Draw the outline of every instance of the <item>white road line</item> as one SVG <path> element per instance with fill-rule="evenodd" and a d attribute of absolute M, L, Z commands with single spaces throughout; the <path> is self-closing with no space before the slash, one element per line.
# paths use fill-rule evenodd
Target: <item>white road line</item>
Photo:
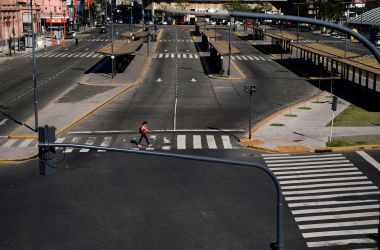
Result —
<path fill-rule="evenodd" d="M 103 58 L 104 57 L 103 54 L 99 54 L 98 57 L 99 58 Z"/>
<path fill-rule="evenodd" d="M 189 54 L 189 58 L 193 58 L 193 55 L 191 54 Z"/>
<path fill-rule="evenodd" d="M 65 53 L 64 53 L 60 55 L 62 56 L 60 57 L 67 57 L 69 55 Z"/>
<path fill-rule="evenodd" d="M 177 58 L 181 58 L 181 54 L 178 53 L 177 56 Z"/>
<path fill-rule="evenodd" d="M 254 56 L 254 57 L 256 60 L 260 60 L 258 57 Z"/>
<path fill-rule="evenodd" d="M 159 55 L 159 58 L 162 58 L 163 56 L 163 54 L 161 52 Z"/>
<path fill-rule="evenodd" d="M 236 58 L 235 57 L 231 55 L 231 60 L 236 60 Z"/>
<path fill-rule="evenodd" d="M 167 146 L 163 146 L 162 149 L 163 150 L 171 150 L 171 145 L 165 145 Z"/>
<path fill-rule="evenodd" d="M 104 138 L 101 144 L 99 145 L 102 147 L 106 147 L 110 146 L 112 139 L 112 137 L 104 137 Z M 98 152 L 104 152 L 107 150 L 98 150 Z"/>
<path fill-rule="evenodd" d="M 95 52 L 93 52 L 89 53 L 86 57 L 89 58 L 87 57 L 92 57 L 94 53 Z"/>
<path fill-rule="evenodd" d="M 21 147 L 26 147 L 35 139 L 26 139 L 18 146 Z"/>
<path fill-rule="evenodd" d="M 284 176 L 278 176 L 277 179 L 280 180 L 289 179 L 293 179 L 298 178 L 296 179 L 303 178 L 321 177 L 332 176 L 338 176 L 355 175 L 362 175 L 362 172 L 358 171 L 350 171 L 352 172 L 342 173 L 336 173 L 318 174 L 312 174 L 302 175 Z"/>
<path fill-rule="evenodd" d="M 74 137 L 73 139 L 72 137 L 71 143 L 75 144 L 79 142 L 81 138 L 82 137 Z M 65 149 L 64 152 L 65 153 L 70 153 L 75 149 L 73 148 L 69 147 Z"/>
<path fill-rule="evenodd" d="M 201 136 L 199 135 L 193 135 L 193 149 L 202 149 L 201 140 Z"/>
<path fill-rule="evenodd" d="M 325 215 L 313 216 L 309 216 L 299 217 L 295 217 L 295 221 L 300 222 L 310 221 L 327 220 L 331 220 L 342 219 L 353 218 L 372 217 L 377 217 L 379 214 L 378 210 L 377 212 L 368 212 L 360 213 L 340 214 Z"/>
<path fill-rule="evenodd" d="M 309 202 L 290 203 L 288 203 L 288 206 L 292 208 L 297 207 L 302 207 L 317 206 L 336 205 L 348 204 L 367 203 L 371 203 L 375 202 L 377 205 L 378 201 L 379 200 L 351 200 L 347 201 L 327 201 Z"/>
<path fill-rule="evenodd" d="M 170 55 L 169 54 L 165 54 L 165 58 L 169 58 Z"/>
<path fill-rule="evenodd" d="M 292 171 L 285 171 L 281 172 L 277 171 L 272 171 L 277 175 L 275 176 L 284 175 L 294 175 L 310 173 L 319 173 L 322 171 L 319 169 L 310 170 Z M 344 168 L 328 169 L 324 169 L 323 172 L 342 172 L 350 170 L 358 170 L 358 168 L 354 167 L 350 167 L 352 168 Z"/>
<path fill-rule="evenodd" d="M 180 150 L 186 149 L 186 135 L 177 135 L 177 149 Z"/>
<path fill-rule="evenodd" d="M 238 56 L 235 57 L 239 60 L 240 60 L 242 59 Z"/>
<path fill-rule="evenodd" d="M 322 213 L 338 212 L 347 211 L 363 210 L 376 209 L 378 210 L 379 209 L 379 205 L 377 204 L 373 205 L 356 206 L 340 207 L 328 208 L 312 209 L 292 210 L 292 214 L 297 215 L 305 214 Z"/>
<path fill-rule="evenodd" d="M 244 59 L 242 60 L 247 60 L 249 59 L 244 56 L 240 56 Z"/>
<path fill-rule="evenodd" d="M 88 53 L 84 52 L 86 53 L 81 53 L 83 54 L 78 57 L 83 57 Z"/>
<path fill-rule="evenodd" d="M 63 143 L 64 142 L 66 138 L 56 138 L 55 144 L 56 143 Z"/>
<path fill-rule="evenodd" d="M 342 192 L 351 191 L 374 190 L 378 190 L 378 188 L 379 187 L 371 185 L 373 186 L 352 187 L 337 188 L 325 189 L 314 189 L 310 190 L 294 191 L 288 191 L 282 193 L 285 195 L 306 194 L 323 193 Z"/>
<path fill-rule="evenodd" d="M 209 150 L 210 149 L 217 149 L 215 138 L 213 135 L 206 135 L 207 142 Z"/>
<path fill-rule="evenodd" d="M 349 182 L 331 183 L 314 184 L 306 185 L 301 185 L 283 186 L 281 187 L 283 191 L 284 190 L 303 189 L 311 188 L 326 187 L 328 187 L 344 186 L 361 185 L 373 185 L 372 181 L 360 181 L 358 182 Z"/>
<path fill-rule="evenodd" d="M 283 163 L 267 164 L 268 167 L 283 166 L 301 166 L 316 165 L 320 164 L 335 163 L 348 163 L 351 161 L 347 160 L 335 160 L 333 161 L 312 162 L 307 162 L 289 163 Z M 310 161 L 310 159 L 308 160 Z"/>
<path fill-rule="evenodd" d="M 100 55 L 95 53 L 91 56 L 94 58 L 98 57 Z"/>
<path fill-rule="evenodd" d="M 380 163 L 378 162 L 372 157 L 365 152 L 363 151 L 355 151 L 361 156 L 368 162 L 372 165 L 379 171 L 380 171 Z"/>
<path fill-rule="evenodd" d="M 293 162 L 291 163 L 298 162 L 307 162 L 311 160 L 309 159 L 282 159 L 280 160 L 266 160 L 266 164 L 267 162 L 269 166 L 269 163 L 280 163 Z M 338 156 L 340 157 L 331 157 L 317 158 L 313 159 L 314 163 L 316 161 L 335 160 L 338 160 L 347 159 L 343 156 Z"/>
<path fill-rule="evenodd" d="M 247 56 L 249 59 L 253 61 L 255 59 L 251 57 L 252 56 Z"/>
<path fill-rule="evenodd" d="M 352 244 L 365 244 L 376 243 L 376 241 L 372 239 L 368 238 L 357 238 L 355 239 L 351 239 L 337 240 L 321 241 L 307 242 L 307 246 L 310 247 L 325 247 L 336 246 Z"/>
<path fill-rule="evenodd" d="M 232 149 L 232 145 L 230 139 L 231 138 L 227 135 L 222 135 L 221 138 L 222 138 L 223 146 L 225 149 Z"/>
<path fill-rule="evenodd" d="M 373 191 L 371 192 L 352 193 L 350 193 L 344 194 L 346 193 L 340 194 L 322 195 L 303 196 L 290 197 L 286 197 L 287 202 L 288 201 L 305 200 L 312 200 L 325 199 L 343 197 L 357 196 L 368 195 L 375 195 L 380 194 L 380 191 Z"/>
<path fill-rule="evenodd" d="M 68 57 L 72 57 L 74 55 L 72 54 L 68 54 Z"/>
<path fill-rule="evenodd" d="M 95 143 L 96 137 L 89 137 L 85 143 L 87 145 L 93 145 Z M 89 152 L 90 149 L 85 148 L 81 148 L 79 152 Z"/>
<path fill-rule="evenodd" d="M 260 56 L 259 58 L 264 61 L 266 60 L 266 59 Z"/>
<path fill-rule="evenodd" d="M 373 234 L 377 233 L 378 229 L 377 228 L 373 228 L 371 229 L 366 229 L 350 230 L 332 231 L 315 232 L 307 233 L 302 233 L 303 237 L 306 238 L 324 237 L 333 236 L 355 235 L 366 234 Z"/>
<path fill-rule="evenodd" d="M 19 140 L 17 139 L 10 139 L 0 147 L 10 147 L 15 143 L 17 143 L 15 142 Z"/>
<path fill-rule="evenodd" d="M 273 156 L 289 156 L 289 154 L 278 154 L 274 153 L 272 154 L 261 154 L 262 157 Z"/>
<path fill-rule="evenodd" d="M 288 167 L 279 167 L 269 168 L 273 171 L 283 171 L 292 170 L 309 169 L 324 169 L 328 168 L 343 167 L 353 166 L 355 165 L 351 163 L 347 163 L 345 164 L 332 164 L 322 165 L 306 166 Z"/>
<path fill-rule="evenodd" d="M 328 182 L 341 181 L 352 180 L 356 180 L 369 179 L 365 176 L 357 176 L 353 177 L 348 177 L 332 178 L 314 179 L 298 180 L 284 181 L 280 181 L 280 183 L 281 185 L 292 184 L 311 183 L 318 182 Z"/>
<path fill-rule="evenodd" d="M 182 54 L 183 58 L 187 58 L 187 54 L 183 54 L 183 56 Z"/>
<path fill-rule="evenodd" d="M 365 220 L 363 221 L 354 221 L 342 222 L 326 223 L 312 224 L 298 225 L 301 230 L 314 229 L 326 228 L 345 227 L 354 226 L 373 225 L 377 225 L 379 224 L 379 220 Z"/>
<path fill-rule="evenodd" d="M 6 123 L 8 119 L 4 119 L 0 122 L 0 126 L 5 124 Z"/>
<path fill-rule="evenodd" d="M 171 58 L 175 58 L 175 54 L 173 53 L 171 53 Z"/>
<path fill-rule="evenodd" d="M 295 156 L 272 156 L 262 157 L 266 160 L 283 159 L 297 159 L 314 158 L 318 158 L 333 157 L 342 156 L 342 154 L 330 154 L 328 155 L 313 155 Z"/>
<path fill-rule="evenodd" d="M 171 139 L 169 137 L 165 136 L 163 138 L 163 143 L 166 144 L 170 144 L 171 143 Z"/>
<path fill-rule="evenodd" d="M 194 56 L 195 58 L 199 58 L 198 55 L 195 54 Z"/>
<path fill-rule="evenodd" d="M 178 99 L 176 96 L 175 101 L 174 110 L 174 114 L 173 121 L 174 119 L 173 124 L 173 129 L 175 132 L 176 128 L 176 119 L 177 109 Z"/>

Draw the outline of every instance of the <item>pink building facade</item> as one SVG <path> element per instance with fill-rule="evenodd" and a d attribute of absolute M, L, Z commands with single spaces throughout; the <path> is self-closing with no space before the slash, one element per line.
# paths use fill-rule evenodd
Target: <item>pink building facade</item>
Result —
<path fill-rule="evenodd" d="M 41 27 L 42 31 L 45 31 L 56 30 L 67 24 L 67 22 L 69 15 L 67 5 L 67 1 L 65 0 L 34 0 L 38 2 L 41 7 Z"/>

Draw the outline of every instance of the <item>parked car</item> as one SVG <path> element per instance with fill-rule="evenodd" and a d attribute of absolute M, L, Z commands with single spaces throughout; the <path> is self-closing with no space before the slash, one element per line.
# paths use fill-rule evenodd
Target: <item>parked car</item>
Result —
<path fill-rule="evenodd" d="M 180 20 L 178 23 L 178 25 L 185 25 L 188 23 L 184 20 Z"/>
<path fill-rule="evenodd" d="M 72 34 L 74 38 L 78 35 L 77 34 L 75 31 L 70 31 L 67 33 L 71 33 Z"/>
<path fill-rule="evenodd" d="M 73 39 L 74 37 L 72 33 L 69 32 L 65 34 L 64 38 L 67 39 Z"/>
<path fill-rule="evenodd" d="M 244 24 L 247 25 L 252 25 L 254 23 L 251 21 L 244 21 Z"/>

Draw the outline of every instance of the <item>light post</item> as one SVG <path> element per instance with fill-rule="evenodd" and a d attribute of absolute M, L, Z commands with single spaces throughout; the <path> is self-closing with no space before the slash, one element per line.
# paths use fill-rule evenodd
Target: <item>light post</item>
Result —
<path fill-rule="evenodd" d="M 66 12 L 64 9 L 63 14 L 64 19 L 63 20 L 64 30 L 62 42 L 62 48 L 65 47 L 65 42 L 64 44 L 66 32 Z"/>
<path fill-rule="evenodd" d="M 35 119 L 35 131 L 38 131 L 38 112 L 37 103 L 38 105 L 37 96 L 37 89 L 36 68 L 35 46 L 35 39 L 34 26 L 33 7 L 32 0 L 30 0 L 30 13 L 31 22 L 32 42 L 32 64 L 33 84 L 34 101 Z"/>
<path fill-rule="evenodd" d="M 251 132 L 252 120 L 251 120 L 252 98 L 253 95 L 256 91 L 256 85 L 252 85 L 248 86 L 249 85 L 244 85 L 244 92 L 249 92 L 250 96 L 249 105 L 249 139 L 252 139 L 252 130 Z"/>
<path fill-rule="evenodd" d="M 234 18 L 230 18 L 229 32 L 228 41 L 229 56 L 228 59 L 228 65 L 227 74 L 229 78 L 231 74 L 231 27 L 232 19 Z"/>
<path fill-rule="evenodd" d="M 115 60 L 114 51 L 114 43 L 113 45 L 114 39 L 114 33 L 113 16 L 113 7 L 112 0 L 111 1 L 111 62 L 112 66 L 111 64 L 112 71 L 111 76 L 112 74 L 112 80 L 114 77 L 114 58 Z"/>
<path fill-rule="evenodd" d="M 4 18 L 4 20 L 6 19 L 5 23 L 8 29 L 8 35 L 10 32 L 9 33 L 10 21 L 10 16 L 8 16 Z M 8 43 L 10 56 L 12 55 L 11 44 L 11 37 L 9 37 Z"/>

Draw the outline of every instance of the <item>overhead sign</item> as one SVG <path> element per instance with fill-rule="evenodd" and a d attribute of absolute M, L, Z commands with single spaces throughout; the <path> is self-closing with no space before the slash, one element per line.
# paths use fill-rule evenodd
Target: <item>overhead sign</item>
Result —
<path fill-rule="evenodd" d="M 46 18 L 46 22 L 47 24 L 54 23 L 65 23 L 67 22 L 65 18 L 52 18 L 52 21 L 50 18 Z"/>

